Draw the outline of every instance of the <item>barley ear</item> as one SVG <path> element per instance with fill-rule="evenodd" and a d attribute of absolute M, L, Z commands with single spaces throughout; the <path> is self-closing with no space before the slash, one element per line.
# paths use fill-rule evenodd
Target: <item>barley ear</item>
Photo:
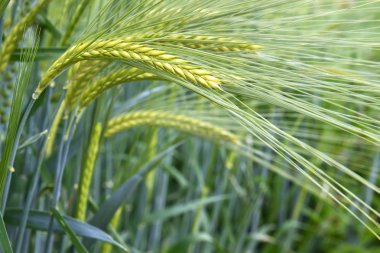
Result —
<path fill-rule="evenodd" d="M 51 0 L 40 0 L 32 10 L 23 18 L 16 24 L 7 36 L 2 47 L 0 55 L 0 72 L 2 72 L 8 64 L 12 54 L 17 46 L 17 43 L 23 36 L 25 29 L 31 25 L 35 19 L 37 15 Z"/>
<path fill-rule="evenodd" d="M 212 51 L 217 52 L 233 52 L 252 51 L 256 51 L 262 49 L 262 46 L 254 44 L 244 41 L 228 38 L 219 37 L 211 36 L 203 36 L 180 34 L 171 34 L 167 35 L 163 34 L 157 34 L 152 36 L 148 36 L 145 38 L 158 38 L 153 41 L 158 42 L 164 41 L 172 44 L 184 47 L 195 49 Z"/>
<path fill-rule="evenodd" d="M 110 225 L 110 227 L 115 230 L 116 230 L 118 225 L 119 225 L 121 217 L 123 207 L 119 207 L 111 220 Z M 105 242 L 102 246 L 102 248 L 101 252 L 104 253 L 111 253 L 113 248 L 112 244 L 106 243 Z"/>
<path fill-rule="evenodd" d="M 77 63 L 70 69 L 68 78 L 70 83 L 69 84 L 65 98 L 67 106 L 66 107 L 68 111 L 71 111 L 78 101 L 81 95 L 88 84 L 89 80 L 93 78 L 95 74 L 99 72 L 110 63 L 107 61 L 96 60 L 94 61 L 84 61 Z"/>
<path fill-rule="evenodd" d="M 48 139 L 46 145 L 46 156 L 49 157 L 51 156 L 55 141 L 55 140 L 59 126 L 60 123 L 62 119 L 63 113 L 65 109 L 65 101 L 63 101 L 60 106 L 55 116 L 50 130 L 48 135 Z"/>
<path fill-rule="evenodd" d="M 225 162 L 225 165 L 228 170 L 232 170 L 234 167 L 234 165 L 237 159 L 237 152 L 234 150 L 230 150 L 227 156 L 227 158 Z"/>
<path fill-rule="evenodd" d="M 44 89 L 49 85 L 51 81 L 68 67 L 77 62 L 87 60 L 122 60 L 131 64 L 136 63 L 147 65 L 149 67 L 162 71 L 175 77 L 183 79 L 195 84 L 208 88 L 221 89 L 221 81 L 210 72 L 201 67 L 179 57 L 168 53 L 145 45 L 128 42 L 124 39 L 109 39 L 107 40 L 100 40 L 96 42 L 83 42 L 68 49 L 60 58 L 55 61 L 42 78 L 38 86 L 33 95 L 33 99 L 37 99 Z"/>
<path fill-rule="evenodd" d="M 208 138 L 219 141 L 220 140 L 235 144 L 239 144 L 239 137 L 233 133 L 207 122 L 202 121 L 188 116 L 169 113 L 161 111 L 139 111 L 128 113 L 115 117 L 108 122 L 105 132 L 105 137 L 109 137 L 115 134 L 129 129 L 135 127 L 146 125 L 170 128 L 172 128 L 192 134 Z"/>
<path fill-rule="evenodd" d="M 156 178 L 157 170 L 150 170 L 146 176 L 146 178 L 145 182 L 147 190 L 148 198 L 150 200 L 152 200 L 154 195 L 154 183 Z M 151 140 L 150 138 L 148 149 L 148 153 L 147 160 L 149 160 L 153 159 L 156 155 L 157 151 L 158 139 L 158 135 L 159 133 L 157 128 L 153 130 Z"/>
<path fill-rule="evenodd" d="M 93 172 L 95 165 L 99 149 L 101 133 L 102 133 L 102 128 L 100 123 L 97 123 L 94 128 L 91 134 L 91 138 L 89 143 L 87 155 L 85 159 L 84 165 L 82 169 L 81 174 L 79 186 L 76 216 L 78 219 L 84 221 L 86 217 L 87 204 L 89 195 L 92 178 Z"/>
<path fill-rule="evenodd" d="M 132 68 L 123 69 L 119 69 L 108 74 L 100 78 L 93 81 L 88 87 L 83 90 L 80 101 L 80 107 L 81 109 L 87 106 L 99 96 L 107 90 L 120 84 L 136 81 L 142 80 L 153 79 L 164 79 L 152 74 L 144 71 L 137 68 L 132 67 Z"/>

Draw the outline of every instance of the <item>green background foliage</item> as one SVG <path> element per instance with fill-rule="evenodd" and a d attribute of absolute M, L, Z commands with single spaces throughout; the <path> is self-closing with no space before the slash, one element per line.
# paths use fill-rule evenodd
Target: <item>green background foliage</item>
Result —
<path fill-rule="evenodd" d="M 2 1 L 0 5 L 0 192 L 1 199 L 0 242 L 2 252 L 168 252 L 380 252 L 379 176 L 380 164 L 379 141 L 380 119 L 379 38 L 380 0 L 294 0 L 259 0 L 241 1 L 219 0 L 126 1 L 110 0 L 42 0 Z M 119 115 L 152 115 L 145 112 L 172 116 L 161 119 L 111 121 Z M 110 136 L 106 134 L 116 123 L 125 127 Z M 221 130 L 234 138 L 223 138 Z"/>

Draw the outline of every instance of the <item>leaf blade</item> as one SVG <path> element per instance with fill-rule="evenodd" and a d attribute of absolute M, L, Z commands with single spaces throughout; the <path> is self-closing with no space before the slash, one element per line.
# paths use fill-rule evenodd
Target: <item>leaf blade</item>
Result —
<path fill-rule="evenodd" d="M 0 242 L 2 251 L 6 253 L 13 253 L 13 252 L 10 240 L 9 239 L 5 225 L 2 215 L 0 211 Z"/>
<path fill-rule="evenodd" d="M 61 227 L 69 237 L 75 248 L 79 253 L 88 253 L 87 249 L 86 249 L 82 243 L 71 228 L 60 213 L 57 209 L 54 208 L 51 210 L 53 215 L 58 222 L 61 226 Z"/>
<path fill-rule="evenodd" d="M 65 221 L 72 229 L 77 235 L 84 237 L 98 240 L 109 243 L 118 247 L 123 250 L 127 250 L 121 244 L 115 241 L 112 237 L 102 230 L 89 224 L 80 221 L 68 216 L 64 216 Z M 43 211 L 31 210 L 28 219 L 27 223 L 27 227 L 33 229 L 47 232 L 50 218 L 49 212 Z M 4 217 L 4 221 L 8 224 L 18 226 L 22 216 L 22 209 L 16 208 L 8 209 Z M 62 233 L 64 232 L 60 226 L 55 222 L 53 224 L 53 231 L 57 232 Z"/>

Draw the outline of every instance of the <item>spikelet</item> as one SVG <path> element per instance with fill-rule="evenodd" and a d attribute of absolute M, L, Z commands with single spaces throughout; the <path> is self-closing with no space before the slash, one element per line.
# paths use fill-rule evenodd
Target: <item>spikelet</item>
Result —
<path fill-rule="evenodd" d="M 213 51 L 218 52 L 231 52 L 252 51 L 256 51 L 262 48 L 261 46 L 243 41 L 236 40 L 228 38 L 224 38 L 212 36 L 201 36 L 181 34 L 172 34 L 164 35 L 157 34 L 153 35 L 144 36 L 144 38 L 153 38 L 152 42 L 168 42 L 175 45 L 196 49 Z M 135 40 L 131 36 L 130 40 Z"/>
<path fill-rule="evenodd" d="M 101 40 L 94 43 L 81 43 L 72 47 L 58 59 L 55 61 L 41 80 L 33 96 L 36 100 L 43 90 L 48 86 L 50 82 L 66 68 L 71 65 L 79 61 L 100 59 L 119 60 L 141 63 L 175 76 L 203 86 L 207 88 L 213 88 L 220 89 L 221 81 L 208 71 L 174 55 L 169 54 L 164 51 L 155 49 L 141 44 L 132 43 L 122 39 L 111 39 L 109 40 Z"/>
<path fill-rule="evenodd" d="M 111 228 L 116 230 L 118 225 L 119 225 L 121 217 L 122 211 L 123 208 L 121 206 L 120 209 L 119 207 L 111 220 L 110 224 Z M 102 247 L 102 253 L 111 253 L 112 251 L 112 244 L 106 243 L 104 243 Z"/>
<path fill-rule="evenodd" d="M 152 66 L 153 67 L 164 71 L 183 78 L 190 81 L 204 86 L 208 88 L 219 88 L 220 81 L 209 73 L 208 71 L 198 68 L 187 61 L 179 58 L 179 57 L 169 54 L 164 51 L 155 49 L 144 45 L 127 42 L 124 40 L 116 39 L 114 40 L 104 40 L 94 45 L 84 52 L 80 57 L 87 58 L 103 58 L 101 57 L 120 59 L 143 62 Z"/>
<path fill-rule="evenodd" d="M 94 100 L 106 90 L 111 88 L 117 85 L 134 81 L 150 79 L 160 79 L 156 75 L 144 71 L 137 68 L 132 67 L 132 68 L 123 69 L 119 69 L 108 74 L 100 78 L 93 81 L 87 88 L 83 90 L 81 97 L 80 104 L 80 108 L 84 108 Z"/>
<path fill-rule="evenodd" d="M 76 215 L 77 218 L 84 221 L 86 216 L 87 205 L 90 187 L 92 179 L 93 172 L 95 165 L 99 148 L 100 143 L 100 139 L 102 131 L 101 123 L 97 123 L 91 135 L 91 139 L 88 147 L 88 151 L 84 165 L 84 166 L 81 172 L 81 176 L 80 180 L 78 196 L 78 203 Z"/>
<path fill-rule="evenodd" d="M 158 129 L 154 129 L 152 132 L 151 139 L 150 137 L 147 155 L 147 160 L 151 160 L 152 159 L 156 156 L 157 152 L 158 138 L 158 133 L 159 135 Z M 154 183 L 156 178 L 157 170 L 152 170 L 147 173 L 146 177 L 145 182 L 148 198 L 149 200 L 153 200 L 154 192 Z"/>
<path fill-rule="evenodd" d="M 17 43 L 22 37 L 26 28 L 30 26 L 33 22 L 38 13 L 52 0 L 40 0 L 35 7 L 31 9 L 29 13 L 16 24 L 7 36 L 2 48 L 0 55 L 0 73 L 4 70 L 8 63 L 10 59 L 13 52 L 17 46 Z"/>
<path fill-rule="evenodd" d="M 72 110 L 73 107 L 76 103 L 84 87 L 83 87 L 89 79 L 93 77 L 94 73 L 98 72 L 101 68 L 110 63 L 102 61 L 94 61 L 91 63 L 95 63 L 95 66 L 91 65 L 89 62 L 85 61 L 76 64 L 70 69 L 68 77 L 69 80 L 72 80 L 71 84 L 68 88 L 67 93 L 54 119 L 49 135 L 47 143 L 46 152 L 46 156 L 48 157 L 51 155 L 55 140 L 55 137 L 57 133 L 58 127 L 63 116 L 64 110 L 67 113 Z"/>
<path fill-rule="evenodd" d="M 227 158 L 225 162 L 225 165 L 228 170 L 232 170 L 234 168 L 234 164 L 237 159 L 237 152 L 234 150 L 230 150 L 227 156 Z"/>
<path fill-rule="evenodd" d="M 58 110 L 55 116 L 51 127 L 49 132 L 47 141 L 46 146 L 46 156 L 49 157 L 52 153 L 53 147 L 55 142 L 55 138 L 57 134 L 58 128 L 62 118 L 64 110 L 65 110 L 65 101 L 63 101 L 58 109 Z"/>
<path fill-rule="evenodd" d="M 162 127 L 172 128 L 211 139 L 221 140 L 235 144 L 239 144 L 239 138 L 234 134 L 220 127 L 211 124 L 188 116 L 175 114 L 159 111 L 139 111 L 128 113 L 115 117 L 108 122 L 105 132 L 105 136 L 109 137 L 119 132 L 135 127 L 143 125 L 148 125 Z"/>
<path fill-rule="evenodd" d="M 68 78 L 70 83 L 67 89 L 67 93 L 65 97 L 66 105 L 68 111 L 72 110 L 72 109 L 77 102 L 89 80 L 97 73 L 110 63 L 107 61 L 96 60 L 94 61 L 83 61 L 76 64 L 70 69 Z"/>

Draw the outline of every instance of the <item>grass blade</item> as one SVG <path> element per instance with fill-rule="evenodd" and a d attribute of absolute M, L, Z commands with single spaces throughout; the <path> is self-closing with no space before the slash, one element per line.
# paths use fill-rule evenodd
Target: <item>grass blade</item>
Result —
<path fill-rule="evenodd" d="M 65 233 L 69 236 L 70 240 L 73 244 L 76 250 L 80 253 L 88 253 L 87 249 L 86 249 L 82 243 L 71 228 L 60 213 L 56 208 L 54 208 L 51 210 L 53 215 L 56 219 Z"/>
<path fill-rule="evenodd" d="M 90 224 L 100 228 L 105 229 L 120 206 L 125 202 L 141 180 L 142 180 L 147 173 L 158 165 L 159 162 L 168 155 L 172 153 L 174 149 L 181 144 L 175 144 L 166 149 L 162 152 L 158 154 L 141 169 L 140 168 L 139 172 L 126 181 L 119 189 L 115 191 L 111 197 L 102 205 L 91 220 Z"/>
<path fill-rule="evenodd" d="M 125 250 L 125 248 L 117 242 L 109 235 L 100 229 L 89 224 L 80 221 L 68 216 L 63 216 L 64 220 L 76 235 L 79 236 L 93 239 L 109 243 L 118 247 L 121 249 Z M 48 231 L 50 216 L 49 212 L 43 211 L 31 210 L 27 222 L 27 227 L 35 230 L 44 231 Z M 16 209 L 8 209 L 6 214 L 4 217 L 4 221 L 8 224 L 19 226 L 20 221 L 24 210 L 15 208 Z M 63 233 L 65 232 L 57 222 L 53 222 L 53 231 L 59 233 Z"/>
<path fill-rule="evenodd" d="M 5 9 L 10 1 L 11 0 L 2 0 L 0 4 L 0 16 L 2 16 L 5 10 Z"/>
<path fill-rule="evenodd" d="M 21 144 L 19 145 L 18 150 L 24 149 L 25 148 L 35 143 L 46 135 L 49 132 L 46 130 L 43 131 L 37 134 L 32 136 L 26 140 Z"/>
<path fill-rule="evenodd" d="M 9 239 L 5 225 L 1 212 L 0 213 L 0 238 L 1 248 L 4 253 L 11 253 L 13 252 L 10 240 Z"/>
<path fill-rule="evenodd" d="M 39 48 L 37 51 L 35 59 L 36 61 L 45 60 L 49 60 L 57 58 L 59 56 L 66 51 L 66 48 Z M 22 61 L 22 62 L 26 61 L 30 61 L 29 59 L 25 59 L 22 57 L 22 53 L 24 50 L 28 50 L 28 48 L 18 48 L 13 52 L 11 57 L 10 60 L 13 61 Z"/>
<path fill-rule="evenodd" d="M 228 196 L 224 195 L 220 195 L 222 196 L 213 196 L 202 199 L 189 202 L 185 204 L 182 203 L 166 209 L 150 214 L 144 218 L 143 222 L 148 223 L 153 222 L 159 220 L 164 220 L 171 217 L 184 213 L 191 211 L 193 211 L 202 206 L 209 204 L 214 203 L 228 199 Z"/>
<path fill-rule="evenodd" d="M 0 194 L 1 198 L 6 198 L 6 196 L 3 196 L 4 187 L 6 177 L 10 168 L 12 168 L 16 154 L 17 148 L 23 127 L 32 108 L 35 100 L 31 100 L 26 107 L 23 113 L 22 110 L 22 106 L 25 99 L 26 90 L 29 83 L 32 69 L 32 63 L 28 63 L 28 61 L 33 61 L 36 54 L 36 50 L 38 47 L 38 36 L 33 46 L 30 50 L 25 51 L 22 55 L 23 59 L 27 59 L 25 63 L 21 64 L 21 69 L 19 75 L 17 79 L 17 84 L 15 88 L 14 93 L 12 100 L 11 110 L 9 123 L 6 136 L 4 148 L 1 159 L 0 164 Z"/>

